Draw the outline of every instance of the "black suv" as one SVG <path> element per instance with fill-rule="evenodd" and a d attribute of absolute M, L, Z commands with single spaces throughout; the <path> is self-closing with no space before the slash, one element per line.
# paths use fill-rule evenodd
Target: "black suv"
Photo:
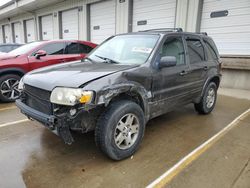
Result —
<path fill-rule="evenodd" d="M 25 75 L 20 82 L 19 87 L 22 92 L 20 99 L 16 100 L 16 104 L 27 117 L 40 122 L 63 139 L 65 143 L 69 144 L 73 142 L 71 131 L 79 131 L 83 133 L 95 130 L 95 138 L 97 146 L 112 159 L 120 160 L 130 156 L 138 149 L 143 137 L 147 121 L 158 116 L 192 102 L 197 112 L 201 114 L 207 114 L 212 111 L 216 103 L 217 91 L 220 81 L 220 67 L 218 51 L 212 39 L 205 34 L 191 33 L 184 32 L 180 29 L 158 29 L 112 36 L 104 42 L 82 61 L 53 66 L 36 70 Z"/>

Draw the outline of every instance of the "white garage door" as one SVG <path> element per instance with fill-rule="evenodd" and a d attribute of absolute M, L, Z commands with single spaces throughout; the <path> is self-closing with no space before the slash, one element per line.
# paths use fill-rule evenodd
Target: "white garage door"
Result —
<path fill-rule="evenodd" d="M 54 31 L 53 24 L 53 19 L 52 15 L 48 15 L 46 16 L 42 16 L 41 19 L 41 34 L 42 40 L 49 40 L 53 39 L 53 29 Z"/>
<path fill-rule="evenodd" d="M 110 0 L 108 1 L 101 2 L 99 3 L 91 4 L 90 9 L 90 25 L 91 41 L 96 43 L 100 43 L 102 42 L 109 37 L 115 34 L 116 10 L 116 1 L 114 0 Z"/>
<path fill-rule="evenodd" d="M 172 28 L 176 25 L 175 24 L 176 0 L 159 0 L 155 1 L 149 0 L 134 0 L 133 5 L 133 31 L 137 31 L 150 29 L 165 28 Z"/>
<path fill-rule="evenodd" d="M 221 1 L 215 0 L 204 0 L 202 16 L 201 25 L 201 31 L 206 32 L 213 38 L 219 50 L 220 54 L 231 55 L 250 55 L 250 0 L 219 0 Z"/>
<path fill-rule="evenodd" d="M 21 43 L 21 23 L 19 22 L 15 23 L 13 23 L 13 42 L 16 43 Z"/>
<path fill-rule="evenodd" d="M 26 36 L 26 41 L 27 43 L 35 41 L 35 23 L 33 19 L 29 20 L 26 20 L 25 22 L 26 30 L 26 34 L 25 38 Z"/>
<path fill-rule="evenodd" d="M 79 27 L 79 18 L 78 9 L 72 9 L 74 10 L 63 11 L 62 14 L 62 20 L 61 18 L 62 24 L 62 38 L 65 39 L 78 39 L 79 37 L 78 33 Z"/>
<path fill-rule="evenodd" d="M 5 43 L 10 43 L 11 42 L 11 38 L 10 27 L 9 25 L 4 25 L 3 27 L 4 37 L 3 35 Z"/>

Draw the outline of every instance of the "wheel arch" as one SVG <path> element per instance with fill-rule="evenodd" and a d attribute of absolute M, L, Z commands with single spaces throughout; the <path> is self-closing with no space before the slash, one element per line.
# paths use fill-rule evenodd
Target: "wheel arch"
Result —
<path fill-rule="evenodd" d="M 214 82 L 216 85 L 218 90 L 220 83 L 220 76 L 216 75 L 208 78 L 203 86 L 202 91 L 199 97 L 194 100 L 194 103 L 199 103 L 202 98 L 202 97 L 204 94 L 205 90 L 207 86 L 210 82 Z"/>
<path fill-rule="evenodd" d="M 149 116 L 148 98 L 149 92 L 143 87 L 139 85 L 131 84 L 125 83 L 127 84 L 119 84 L 108 88 L 103 91 L 102 90 L 102 94 L 98 96 L 98 103 L 104 103 L 106 107 L 107 106 L 111 104 L 111 103 L 118 100 L 125 99 L 133 101 L 139 105 L 142 109 L 145 115 L 145 119 L 148 120 Z"/>
<path fill-rule="evenodd" d="M 17 75 L 21 77 L 24 75 L 25 75 L 26 72 L 19 68 L 6 68 L 8 69 L 4 69 L 0 70 L 0 76 L 8 75 L 9 74 L 13 74 Z"/>

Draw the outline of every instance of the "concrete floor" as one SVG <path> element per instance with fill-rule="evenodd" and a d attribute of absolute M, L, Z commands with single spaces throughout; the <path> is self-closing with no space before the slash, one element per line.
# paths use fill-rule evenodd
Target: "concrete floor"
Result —
<path fill-rule="evenodd" d="M 207 151 L 184 170 L 165 187 L 178 188 L 184 188 L 188 187 L 197 188 L 203 187 L 204 188 L 226 187 L 235 188 L 250 188 L 250 122 L 250 114 L 248 117 L 239 122 L 236 127 L 231 130 L 219 140 Z"/>
<path fill-rule="evenodd" d="M 197 115 L 192 106 L 190 105 L 152 120 L 148 124 L 143 142 L 139 150 L 132 158 L 119 162 L 114 162 L 103 155 L 95 146 L 93 133 L 83 135 L 79 134 L 75 134 L 76 142 L 70 146 L 65 145 L 62 140 L 49 131 L 38 123 L 34 122 L 26 122 L 8 126 L 0 127 L 0 187 L 8 188 L 9 187 L 83 187 L 144 187 L 155 179 L 198 146 L 222 129 L 240 114 L 250 107 L 250 101 L 224 96 L 219 96 L 216 107 L 212 114 L 205 116 L 201 115 Z M 14 108 L 6 109 L 13 104 L 0 104 L 0 124 L 18 120 L 26 118 Z"/>

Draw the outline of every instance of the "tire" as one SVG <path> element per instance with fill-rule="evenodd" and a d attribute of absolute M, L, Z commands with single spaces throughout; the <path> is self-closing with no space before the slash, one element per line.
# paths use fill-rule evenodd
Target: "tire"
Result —
<path fill-rule="evenodd" d="M 20 78 L 20 76 L 13 74 L 9 74 L 0 77 L 0 100 L 3 102 L 14 102 L 18 97 L 19 96 L 18 85 Z"/>
<path fill-rule="evenodd" d="M 95 138 L 96 144 L 100 149 L 104 153 L 109 157 L 114 160 L 121 160 L 129 157 L 134 154 L 139 147 L 140 144 L 144 135 L 145 125 L 145 121 L 144 114 L 140 106 L 132 101 L 126 100 L 121 100 L 111 103 L 110 105 L 104 113 L 98 119 L 95 131 Z M 130 119 L 132 123 L 128 123 Z M 123 126 L 126 124 L 131 126 Z"/>
<path fill-rule="evenodd" d="M 195 110 L 200 114 L 209 114 L 214 108 L 216 103 L 217 97 L 217 87 L 215 83 L 214 82 L 210 82 L 207 86 L 203 95 L 200 102 L 196 104 L 194 104 Z"/>

